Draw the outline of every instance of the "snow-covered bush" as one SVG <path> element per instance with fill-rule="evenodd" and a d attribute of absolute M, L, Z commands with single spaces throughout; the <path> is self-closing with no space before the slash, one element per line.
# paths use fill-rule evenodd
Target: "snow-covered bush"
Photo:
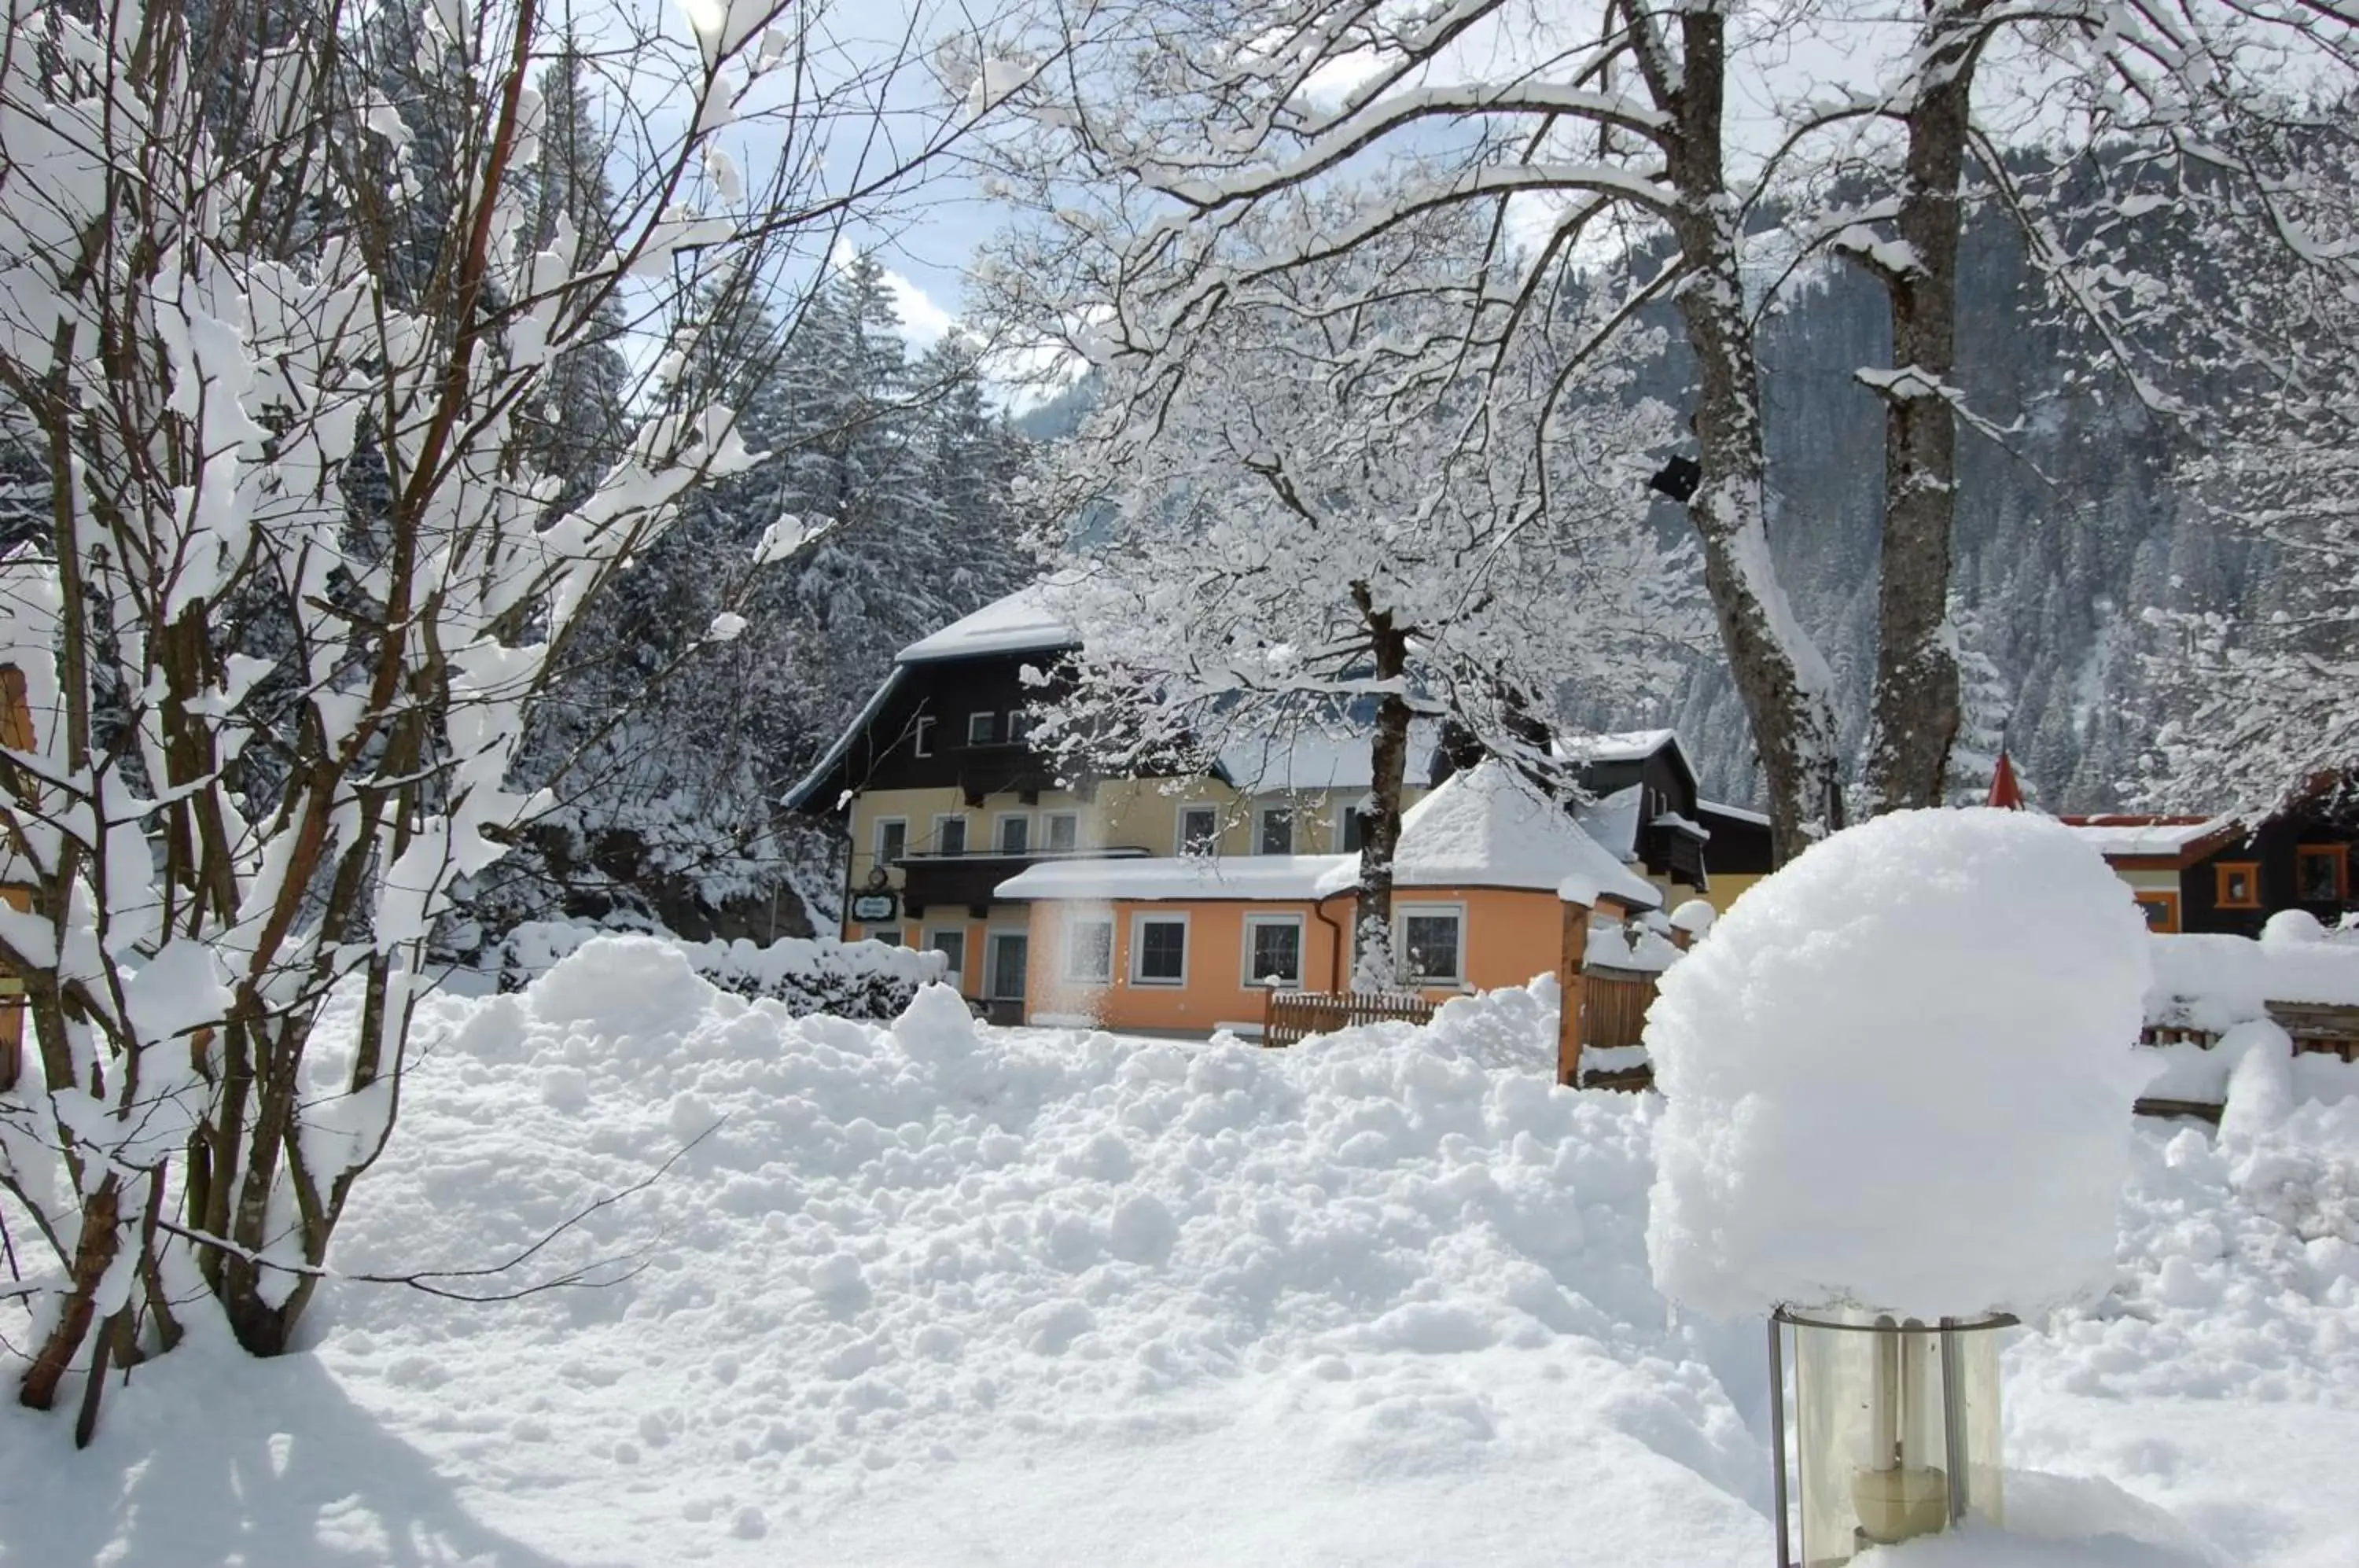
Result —
<path fill-rule="evenodd" d="M 2135 1098 L 2147 1071 L 2135 1053 L 2147 978 L 2147 933 L 2126 888 L 2098 856 L 2051 819 L 2008 811 L 1938 810 L 1892 814 L 1835 835 L 1753 888 L 1662 982 L 1646 1038 L 1669 1106 L 1660 1124 L 1648 1248 L 1665 1293 L 1715 1315 L 1762 1313 L 1778 1304 L 1850 1304 L 1929 1317 L 1993 1309 L 2034 1311 L 2102 1287 L 2109 1276 Z"/>
<path fill-rule="evenodd" d="M 698 975 L 717 988 L 742 996 L 778 1000 L 795 1016 L 820 1015 L 887 1022 L 906 1011 L 922 986 L 942 980 L 948 965 L 944 954 L 864 940 L 850 942 L 823 939 L 788 939 L 762 946 L 748 942 L 666 942 L 682 953 Z M 504 946 L 498 981 L 502 991 L 519 990 L 577 953 L 616 953 L 621 950 L 593 943 L 665 941 L 654 936 L 614 937 L 585 926 L 558 922 L 529 922 L 512 932 Z"/>

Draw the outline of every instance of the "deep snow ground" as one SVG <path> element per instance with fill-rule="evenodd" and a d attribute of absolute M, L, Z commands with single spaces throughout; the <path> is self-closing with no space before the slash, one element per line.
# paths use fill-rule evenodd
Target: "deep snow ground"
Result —
<path fill-rule="evenodd" d="M 1645 1271 L 1649 1099 L 1560 1092 L 1508 1063 L 1546 1059 L 1547 1007 L 1525 992 L 1460 1006 L 1425 1035 L 1394 1025 L 1282 1053 L 975 1028 L 942 996 L 886 1031 L 718 997 L 656 943 L 603 943 L 519 997 L 438 1003 L 438 1041 L 411 1080 L 400 1136 L 359 1194 L 337 1261 L 351 1270 L 477 1264 L 501 1257 L 706 1134 L 661 1183 L 599 1214 L 553 1249 L 552 1268 L 610 1256 L 642 1270 L 614 1285 L 473 1307 L 385 1287 L 340 1287 L 318 1312 L 316 1352 L 264 1367 L 192 1345 L 110 1397 L 98 1444 L 75 1456 L 60 1419 L 0 1418 L 0 1563 L 1534 1563 L 1764 1564 L 1770 1556 L 1758 1327 L 1672 1321 Z M 2009 1351 L 2010 1462 L 2044 1471 L 2011 1494 L 2017 1532 L 2111 1537 L 2068 1545 L 1963 1541 L 1888 1555 L 1904 1568 L 1943 1563 L 2340 1565 L 2359 1562 L 2359 1399 L 2349 1117 L 2309 1114 L 2234 1145 L 2168 1126 L 2142 1131 L 2115 1299 Z"/>

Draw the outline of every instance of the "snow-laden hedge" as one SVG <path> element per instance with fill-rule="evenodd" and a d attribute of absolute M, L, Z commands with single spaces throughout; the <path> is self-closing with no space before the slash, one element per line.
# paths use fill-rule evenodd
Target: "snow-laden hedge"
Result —
<path fill-rule="evenodd" d="M 921 986 L 945 976 L 945 955 L 868 941 L 846 942 L 829 938 L 784 940 L 763 947 L 745 941 L 694 942 L 666 939 L 684 954 L 699 975 L 718 988 L 745 996 L 779 1000 L 795 1015 L 822 1014 L 847 1018 L 889 1021 L 904 1012 Z M 501 990 L 520 990 L 597 936 L 612 934 L 588 925 L 540 920 L 518 926 L 505 942 L 500 974 Z"/>

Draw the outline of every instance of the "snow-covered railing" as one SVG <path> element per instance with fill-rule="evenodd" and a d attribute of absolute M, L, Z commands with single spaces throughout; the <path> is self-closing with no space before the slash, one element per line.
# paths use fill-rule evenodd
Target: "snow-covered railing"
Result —
<path fill-rule="evenodd" d="M 922 985 L 945 978 L 948 962 L 943 954 L 873 942 L 789 938 L 764 946 L 746 942 L 675 942 L 699 974 L 716 987 L 743 996 L 777 999 L 797 1016 L 820 1013 L 843 1018 L 887 1021 L 901 1016 Z M 547 921 L 521 924 L 507 939 L 499 980 L 503 990 L 519 989 L 603 931 L 586 925 Z"/>
<path fill-rule="evenodd" d="M 2359 946 L 2328 937 L 2308 918 L 2279 915 L 2261 940 L 2207 934 L 2158 934 L 2152 941 L 2152 978 L 2139 1044 L 2164 1056 L 2164 1065 L 2136 1107 L 2142 1115 L 2216 1116 L 2225 1099 L 2227 1080 L 2238 1058 L 2254 1047 L 2290 1051 L 2300 1075 L 2340 1075 L 2359 1058 Z"/>

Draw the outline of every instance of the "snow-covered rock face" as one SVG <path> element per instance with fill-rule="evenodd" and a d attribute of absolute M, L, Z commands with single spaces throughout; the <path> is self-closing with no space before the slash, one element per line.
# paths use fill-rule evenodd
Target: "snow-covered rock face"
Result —
<path fill-rule="evenodd" d="M 1659 1126 L 1648 1246 L 1657 1281 L 1670 1297 L 1721 1316 L 1843 1301 L 1928 1317 L 1994 1310 L 2036 1311 L 2102 1290 L 2111 1278 L 2117 1203 L 2127 1171 L 2132 1103 L 2151 1067 L 2133 1055 L 2148 978 L 2147 932 L 2127 891 L 2099 857 L 2057 823 L 2024 813 L 1977 810 L 1894 813 L 1833 836 L 1754 888 L 1662 983 L 1645 1040 L 1669 1106 Z"/>

